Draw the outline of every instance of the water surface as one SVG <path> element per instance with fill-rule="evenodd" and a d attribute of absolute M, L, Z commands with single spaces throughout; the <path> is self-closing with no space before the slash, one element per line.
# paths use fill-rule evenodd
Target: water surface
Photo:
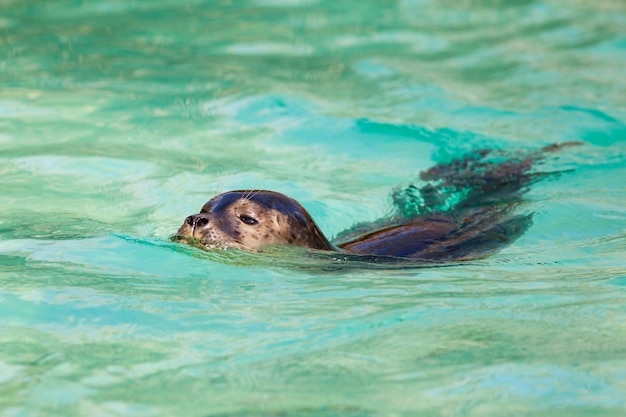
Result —
<path fill-rule="evenodd" d="M 623 416 L 626 406 L 626 88 L 626 7 L 619 1 L 540 0 L 534 1 L 297 1 L 291 0 L 225 1 L 10 1 L 0 4 L 0 416 L 434 416 Z M 489 259 L 435 268 L 387 268 L 314 262 L 296 254 L 252 255 L 231 251 L 209 254 L 168 241 L 183 220 L 217 192 L 241 188 L 269 188 L 299 199 L 329 237 L 358 222 L 376 219 L 391 210 L 390 191 L 415 182 L 420 171 L 475 148 L 530 149 L 573 139 L 587 143 L 543 164 L 543 170 L 570 169 L 569 173 L 534 186 L 521 210 L 534 213 L 534 226 L 512 246 Z"/>

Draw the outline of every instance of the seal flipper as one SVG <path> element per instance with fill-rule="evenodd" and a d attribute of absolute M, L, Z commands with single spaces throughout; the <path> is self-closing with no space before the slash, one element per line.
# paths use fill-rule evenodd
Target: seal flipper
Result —
<path fill-rule="evenodd" d="M 492 149 L 481 149 L 446 163 L 441 163 L 421 173 L 420 178 L 424 183 L 420 187 L 413 185 L 403 189 L 397 189 L 392 194 L 392 199 L 398 212 L 396 216 L 411 218 L 432 213 L 446 212 L 466 207 L 505 202 L 514 203 L 521 201 L 521 197 L 533 183 L 546 178 L 558 176 L 566 171 L 538 172 L 532 170 L 534 166 L 556 152 L 568 147 L 582 145 L 583 142 L 572 141 L 546 146 L 536 151 L 509 152 Z"/>

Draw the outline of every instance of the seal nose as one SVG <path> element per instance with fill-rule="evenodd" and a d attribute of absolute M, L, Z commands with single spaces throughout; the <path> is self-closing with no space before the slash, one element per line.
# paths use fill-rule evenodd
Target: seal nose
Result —
<path fill-rule="evenodd" d="M 204 214 L 198 214 L 189 216 L 185 219 L 185 223 L 195 229 L 201 227 L 206 226 L 209 222 L 208 216 Z"/>

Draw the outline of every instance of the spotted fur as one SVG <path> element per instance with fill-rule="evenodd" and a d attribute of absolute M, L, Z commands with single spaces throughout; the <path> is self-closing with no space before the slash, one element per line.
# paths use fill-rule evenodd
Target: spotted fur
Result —
<path fill-rule="evenodd" d="M 210 247 L 233 247 L 245 250 L 258 251 L 269 245 L 292 245 L 324 250 L 332 250 L 333 248 L 308 213 L 297 201 L 277 192 L 261 190 L 237 190 L 221 194 L 208 201 L 197 214 L 188 217 L 178 231 L 179 236 L 193 238 Z"/>

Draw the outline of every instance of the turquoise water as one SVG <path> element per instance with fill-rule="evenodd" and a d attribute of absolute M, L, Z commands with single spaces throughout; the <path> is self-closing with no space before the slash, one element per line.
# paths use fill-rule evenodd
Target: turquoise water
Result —
<path fill-rule="evenodd" d="M 0 10 L 0 416 L 624 416 L 626 405 L 626 10 L 625 2 L 604 0 L 350 1 L 295 0 L 221 1 L 2 1 Z M 574 171 L 532 187 L 521 210 L 534 213 L 534 226 L 512 246 L 487 259 L 437 268 L 391 268 L 319 262 L 290 252 L 263 256 L 238 252 L 206 253 L 168 240 L 184 220 L 217 192 L 240 188 L 270 188 L 300 200 L 328 236 L 389 212 L 391 190 L 413 183 L 421 170 L 475 148 L 528 149 L 568 140 L 586 141 L 541 167 Z"/>

